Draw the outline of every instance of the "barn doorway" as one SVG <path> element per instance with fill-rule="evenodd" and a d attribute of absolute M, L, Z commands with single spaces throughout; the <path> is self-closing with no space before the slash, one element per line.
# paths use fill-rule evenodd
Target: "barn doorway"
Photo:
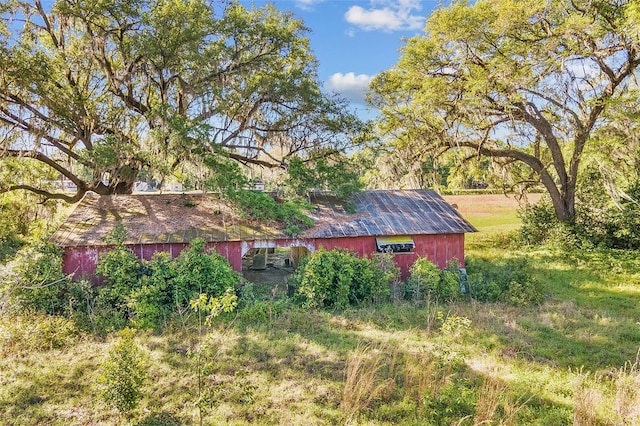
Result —
<path fill-rule="evenodd" d="M 242 272 L 244 279 L 255 284 L 283 284 L 285 285 L 299 264 L 302 257 L 310 252 L 306 247 L 299 247 L 262 247 L 249 249 L 242 259 Z"/>

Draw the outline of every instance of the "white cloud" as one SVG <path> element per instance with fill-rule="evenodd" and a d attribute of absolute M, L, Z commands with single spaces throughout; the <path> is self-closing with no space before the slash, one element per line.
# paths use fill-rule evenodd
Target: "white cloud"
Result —
<path fill-rule="evenodd" d="M 295 0 L 295 3 L 297 7 L 303 10 L 312 10 L 315 5 L 323 2 L 325 0 Z"/>
<path fill-rule="evenodd" d="M 365 74 L 356 75 L 353 71 L 345 74 L 341 73 L 334 73 L 325 84 L 325 87 L 328 91 L 337 93 L 351 102 L 366 105 L 365 94 L 369 90 L 369 85 L 373 77 Z"/>
<path fill-rule="evenodd" d="M 423 29 L 425 23 L 426 17 L 415 13 L 421 11 L 421 2 L 418 0 L 371 0 L 371 7 L 367 9 L 360 6 L 351 6 L 344 15 L 347 22 L 360 28 L 366 31 L 380 30 L 388 32 L 404 30 L 419 30 Z"/>

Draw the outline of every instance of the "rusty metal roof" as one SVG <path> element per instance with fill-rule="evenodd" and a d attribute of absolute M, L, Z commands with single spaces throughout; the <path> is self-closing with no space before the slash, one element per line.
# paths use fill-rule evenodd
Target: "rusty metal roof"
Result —
<path fill-rule="evenodd" d="M 198 236 L 209 242 L 286 239 L 291 237 L 283 232 L 284 225 L 276 223 L 264 223 L 243 218 L 235 209 L 214 194 L 144 194 L 101 196 L 88 193 L 54 235 L 51 240 L 62 246 L 93 246 L 106 245 L 104 239 L 113 229 L 117 223 L 122 223 L 127 232 L 126 244 L 187 243 Z M 346 203 L 331 194 L 317 193 L 312 195 L 311 200 L 314 207 L 309 215 L 313 220 L 315 225 L 300 235 L 300 239 L 369 236 L 458 233 L 477 231 L 456 210 L 432 190 L 386 191 L 363 191 L 356 194 Z"/>
<path fill-rule="evenodd" d="M 414 235 L 421 234 L 445 234 L 474 232 L 478 231 L 459 214 L 456 210 L 434 191 L 426 190 L 382 190 L 362 191 L 353 195 L 347 204 L 330 194 L 313 194 L 311 200 L 316 209 L 311 215 L 317 225 L 305 234 L 312 238 L 328 238 L 364 236 Z M 348 214 L 349 206 L 356 212 L 352 214 Z"/>

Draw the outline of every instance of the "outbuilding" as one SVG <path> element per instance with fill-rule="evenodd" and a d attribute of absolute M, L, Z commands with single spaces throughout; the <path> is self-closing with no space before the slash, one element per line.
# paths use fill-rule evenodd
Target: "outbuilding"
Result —
<path fill-rule="evenodd" d="M 321 247 L 331 250 L 335 248 L 345 249 L 364 257 L 383 252 L 392 253 L 396 264 L 400 267 L 403 279 L 407 277 L 410 266 L 420 257 L 425 257 L 442 268 L 454 258 L 464 265 L 464 243 L 465 233 L 477 231 L 462 215 L 433 190 L 373 190 L 357 192 L 346 202 L 329 193 L 314 193 L 309 197 L 313 208 L 309 214 L 315 225 L 295 237 L 285 234 L 283 225 L 246 219 L 229 204 L 214 194 L 142 194 L 102 196 L 88 193 L 57 231 L 51 239 L 64 249 L 63 272 L 77 278 L 84 275 L 95 281 L 94 272 L 100 254 L 111 248 L 105 239 L 118 223 L 122 224 L 127 233 L 125 244 L 141 258 L 150 259 L 155 252 L 164 251 L 175 257 L 195 238 L 203 238 L 209 247 L 225 257 L 236 271 L 243 272 L 243 263 L 257 269 L 265 266 L 270 252 L 278 248 L 287 248 L 291 251 L 285 262 L 295 268 L 300 257 Z"/>

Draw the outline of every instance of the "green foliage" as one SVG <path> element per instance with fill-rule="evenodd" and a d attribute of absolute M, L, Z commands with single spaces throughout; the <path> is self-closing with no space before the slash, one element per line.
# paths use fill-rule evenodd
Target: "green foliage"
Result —
<path fill-rule="evenodd" d="M 50 179 L 55 179 L 55 175 L 40 174 L 42 167 L 32 160 L 28 159 L 0 159 L 0 265 L 15 256 L 18 250 L 34 240 L 42 239 L 50 228 L 55 225 L 54 217 L 58 207 L 57 203 L 53 201 L 43 202 L 42 198 L 28 193 L 3 193 L 3 188 L 8 185 L 29 182 L 28 174 L 38 174 L 38 182 L 46 182 Z"/>
<path fill-rule="evenodd" d="M 121 339 L 109 352 L 108 358 L 100 367 L 99 385 L 101 398 L 107 403 L 123 413 L 127 413 L 136 408 L 143 395 L 143 387 L 147 377 L 146 358 L 142 350 L 135 340 L 136 329 L 125 329 L 120 332 Z"/>
<path fill-rule="evenodd" d="M 175 275 L 172 281 L 174 302 L 176 306 L 188 306 L 189 302 L 200 294 L 204 293 L 212 297 L 220 297 L 229 288 L 235 289 L 242 276 L 233 270 L 226 259 L 214 251 L 208 254 L 204 252 L 205 241 L 201 239 L 193 239 L 190 244 L 174 261 Z"/>
<path fill-rule="evenodd" d="M 519 231 L 520 237 L 524 243 L 534 245 L 543 243 L 551 239 L 558 234 L 559 224 L 550 200 L 545 197 L 535 204 L 530 204 L 519 210 L 518 215 L 521 220 L 522 224 Z"/>
<path fill-rule="evenodd" d="M 134 289 L 129 296 L 128 306 L 133 313 L 132 322 L 137 328 L 144 329 L 158 329 L 163 322 L 170 316 L 172 311 L 175 307 L 173 290 L 173 280 L 176 274 L 174 262 L 172 260 L 169 253 L 165 252 L 156 252 L 145 266 L 145 272 L 147 273 L 140 278 L 140 284 L 139 288 Z"/>
<path fill-rule="evenodd" d="M 10 352 L 21 352 L 44 351 L 67 348 L 77 343 L 80 333 L 73 321 L 65 317 L 29 313 L 16 315 L 0 317 L 0 353 L 6 355 Z"/>
<path fill-rule="evenodd" d="M 197 312 L 203 312 L 206 314 L 205 321 L 206 325 L 211 325 L 211 321 L 223 313 L 229 313 L 234 311 L 238 304 L 238 298 L 233 288 L 229 287 L 225 291 L 224 293 L 216 297 L 202 293 L 195 299 L 190 300 L 189 304 L 192 309 Z"/>
<path fill-rule="evenodd" d="M 503 262 L 492 262 L 485 260 L 471 258 L 467 263 L 469 293 L 471 298 L 479 301 L 492 302 L 500 301 L 517 306 L 537 305 L 544 301 L 545 290 L 541 283 L 534 277 L 527 265 L 526 259 L 520 258 L 507 260 Z"/>
<path fill-rule="evenodd" d="M 160 179 L 186 170 L 184 180 L 218 191 L 237 186 L 247 179 L 239 165 L 265 166 L 274 170 L 283 166 L 290 157 L 316 150 L 319 141 L 333 149 L 320 155 L 327 156 L 350 149 L 363 123 L 344 107 L 347 102 L 324 94 L 317 76 L 317 63 L 308 47 L 307 29 L 301 20 L 270 5 L 247 8 L 238 2 L 160 1 L 129 0 L 122 2 L 49 2 L 40 7 L 32 2 L 3 2 L 0 33 L 3 80 L 0 89 L 3 107 L 0 111 L 0 162 L 11 159 L 20 164 L 37 163 L 39 167 L 23 167 L 24 176 L 0 173 L 0 190 L 33 190 L 77 202 L 87 190 L 99 193 L 127 193 L 140 172 Z M 78 183 L 74 196 L 46 184 L 61 174 Z M 16 140 L 36 141 L 27 150 L 16 149 Z M 27 113 L 47 110 L 47 115 Z M 53 178 L 45 179 L 40 169 Z M 38 143 L 46 135 L 47 143 Z"/>
<path fill-rule="evenodd" d="M 161 324 L 165 323 L 170 312 L 166 302 L 166 293 L 162 291 L 162 286 L 149 285 L 147 277 L 143 277 L 142 283 L 140 287 L 132 290 L 129 296 L 128 306 L 132 313 L 131 321 L 134 326 L 141 329 L 159 329 Z"/>
<path fill-rule="evenodd" d="M 139 287 L 139 279 L 143 272 L 143 264 L 133 251 L 124 244 L 126 236 L 126 232 L 120 223 L 118 224 L 110 234 L 107 241 L 116 245 L 110 250 L 100 254 L 96 269 L 96 275 L 104 277 L 104 281 L 100 287 L 98 293 L 98 302 L 103 305 L 111 307 L 122 313 L 126 312 L 126 309 L 130 294 Z"/>
<path fill-rule="evenodd" d="M 285 226 L 284 232 L 292 236 L 296 236 L 306 229 L 313 225 L 313 221 L 304 213 L 312 207 L 309 203 L 298 198 L 286 200 L 278 200 L 271 194 L 259 191 L 241 190 L 236 191 L 229 191 L 228 195 L 236 204 L 240 212 L 244 217 L 254 219 L 265 222 L 282 222 Z"/>
<path fill-rule="evenodd" d="M 576 184 L 582 171 L 578 164 L 592 152 L 606 148 L 610 141 L 593 136 L 611 120 L 611 111 L 638 111 L 634 80 L 640 65 L 637 43 L 623 18 L 629 3 L 571 2 L 542 3 L 534 1 L 493 0 L 489 1 L 456 1 L 436 9 L 427 21 L 423 34 L 407 40 L 397 64 L 372 80 L 369 100 L 382 111 L 378 125 L 381 136 L 387 137 L 387 150 L 408 153 L 407 163 L 400 166 L 422 172 L 425 152 L 437 158 L 447 151 L 454 154 L 458 163 L 477 158 L 490 159 L 492 174 L 500 176 L 504 187 L 543 185 L 552 198 L 556 219 L 569 224 L 575 219 Z M 588 62 L 618 64 L 615 72 L 604 66 L 579 77 L 566 63 L 577 59 Z M 608 44 L 611 49 L 603 53 L 598 43 Z M 575 41 L 585 39 L 595 41 L 589 45 Z"/>
<path fill-rule="evenodd" d="M 434 264 L 426 258 L 418 258 L 410 268 L 410 276 L 407 283 L 407 289 L 408 297 L 415 302 L 422 302 L 426 300 L 431 300 L 448 303 L 459 299 L 463 297 L 458 269 L 459 269 L 459 264 L 457 260 L 450 261 L 445 269 L 441 270 Z"/>
<path fill-rule="evenodd" d="M 288 299 L 279 299 L 277 300 L 258 300 L 250 304 L 243 307 L 238 312 L 237 320 L 241 326 L 259 328 L 262 326 L 267 326 L 294 307 Z"/>
<path fill-rule="evenodd" d="M 352 159 L 341 157 L 336 158 L 332 161 L 322 157 L 315 161 L 310 161 L 306 162 L 299 158 L 294 158 L 289 162 L 288 171 L 289 178 L 286 183 L 292 188 L 294 193 L 305 197 L 312 189 L 329 190 L 336 194 L 338 197 L 346 199 L 353 193 L 362 189 L 363 185 L 360 180 L 359 169 Z"/>
<path fill-rule="evenodd" d="M 29 221 L 25 209 L 26 206 L 13 197 L 11 198 L 5 195 L 0 195 L 0 264 L 14 256 L 17 252 L 25 243 L 24 237 L 28 234 L 28 227 Z"/>
<path fill-rule="evenodd" d="M 4 279 L 11 302 L 19 311 L 34 311 L 51 314 L 65 314 L 72 308 L 73 301 L 71 293 L 73 287 L 62 271 L 62 251 L 52 243 L 45 242 L 35 244 L 21 252 L 9 268 L 13 271 Z"/>
<path fill-rule="evenodd" d="M 378 300 L 389 295 L 389 285 L 387 277 L 371 260 L 359 258 L 355 255 L 346 251 L 338 250 L 327 251 L 321 247 L 319 250 L 311 254 L 304 259 L 294 275 L 293 280 L 297 289 L 297 294 L 303 297 L 305 305 L 313 307 L 319 307 L 343 309 L 350 305 L 357 305 L 365 302 Z"/>
<path fill-rule="evenodd" d="M 429 395 L 425 396 L 425 403 L 428 414 L 428 418 L 432 421 L 434 425 L 461 424 L 461 419 L 472 417 L 475 412 L 475 405 L 477 398 L 477 390 L 471 381 L 464 378 L 456 378 L 456 379 L 444 385 L 437 394 Z"/>
<path fill-rule="evenodd" d="M 405 283 L 401 281 L 401 272 L 399 267 L 395 263 L 393 254 L 389 253 L 378 253 L 373 255 L 371 259 L 372 263 L 384 274 L 382 279 L 388 283 L 390 291 L 390 296 L 392 301 L 398 302 L 404 298 L 405 288 Z"/>
<path fill-rule="evenodd" d="M 600 176 L 596 174 L 591 185 L 600 184 L 599 188 L 586 187 L 580 194 L 579 205 L 580 209 L 573 229 L 578 237 L 592 245 L 609 248 L 630 249 L 640 249 L 640 182 L 631 182 L 622 192 L 626 195 L 619 199 L 617 204 L 614 204 L 607 194 L 603 194 L 604 185 Z"/>
<path fill-rule="evenodd" d="M 240 280 L 240 275 L 232 269 L 227 260 L 215 252 L 205 253 L 204 249 L 205 243 L 203 239 L 195 239 L 173 260 L 167 252 L 156 252 L 150 261 L 146 262 L 139 259 L 124 243 L 126 235 L 123 229 L 118 227 L 111 233 L 109 241 L 115 244 L 113 248 L 100 256 L 96 272 L 106 279 L 98 288 L 95 300 L 96 305 L 92 312 L 95 327 L 100 330 L 125 327 L 129 321 L 140 329 L 160 329 L 173 313 L 185 311 L 189 306 L 189 301 L 196 298 L 198 294 L 206 293 L 214 297 L 221 296 L 229 288 L 235 288 Z M 89 294 L 87 304 L 92 302 Z"/>
<path fill-rule="evenodd" d="M 222 153 L 215 154 L 209 153 L 204 153 L 202 159 L 203 162 L 210 171 L 210 175 L 205 180 L 203 184 L 204 188 L 208 190 L 212 190 L 222 194 L 228 191 L 232 191 L 240 189 L 248 184 L 248 180 L 243 171 L 238 163 L 231 160 Z"/>

